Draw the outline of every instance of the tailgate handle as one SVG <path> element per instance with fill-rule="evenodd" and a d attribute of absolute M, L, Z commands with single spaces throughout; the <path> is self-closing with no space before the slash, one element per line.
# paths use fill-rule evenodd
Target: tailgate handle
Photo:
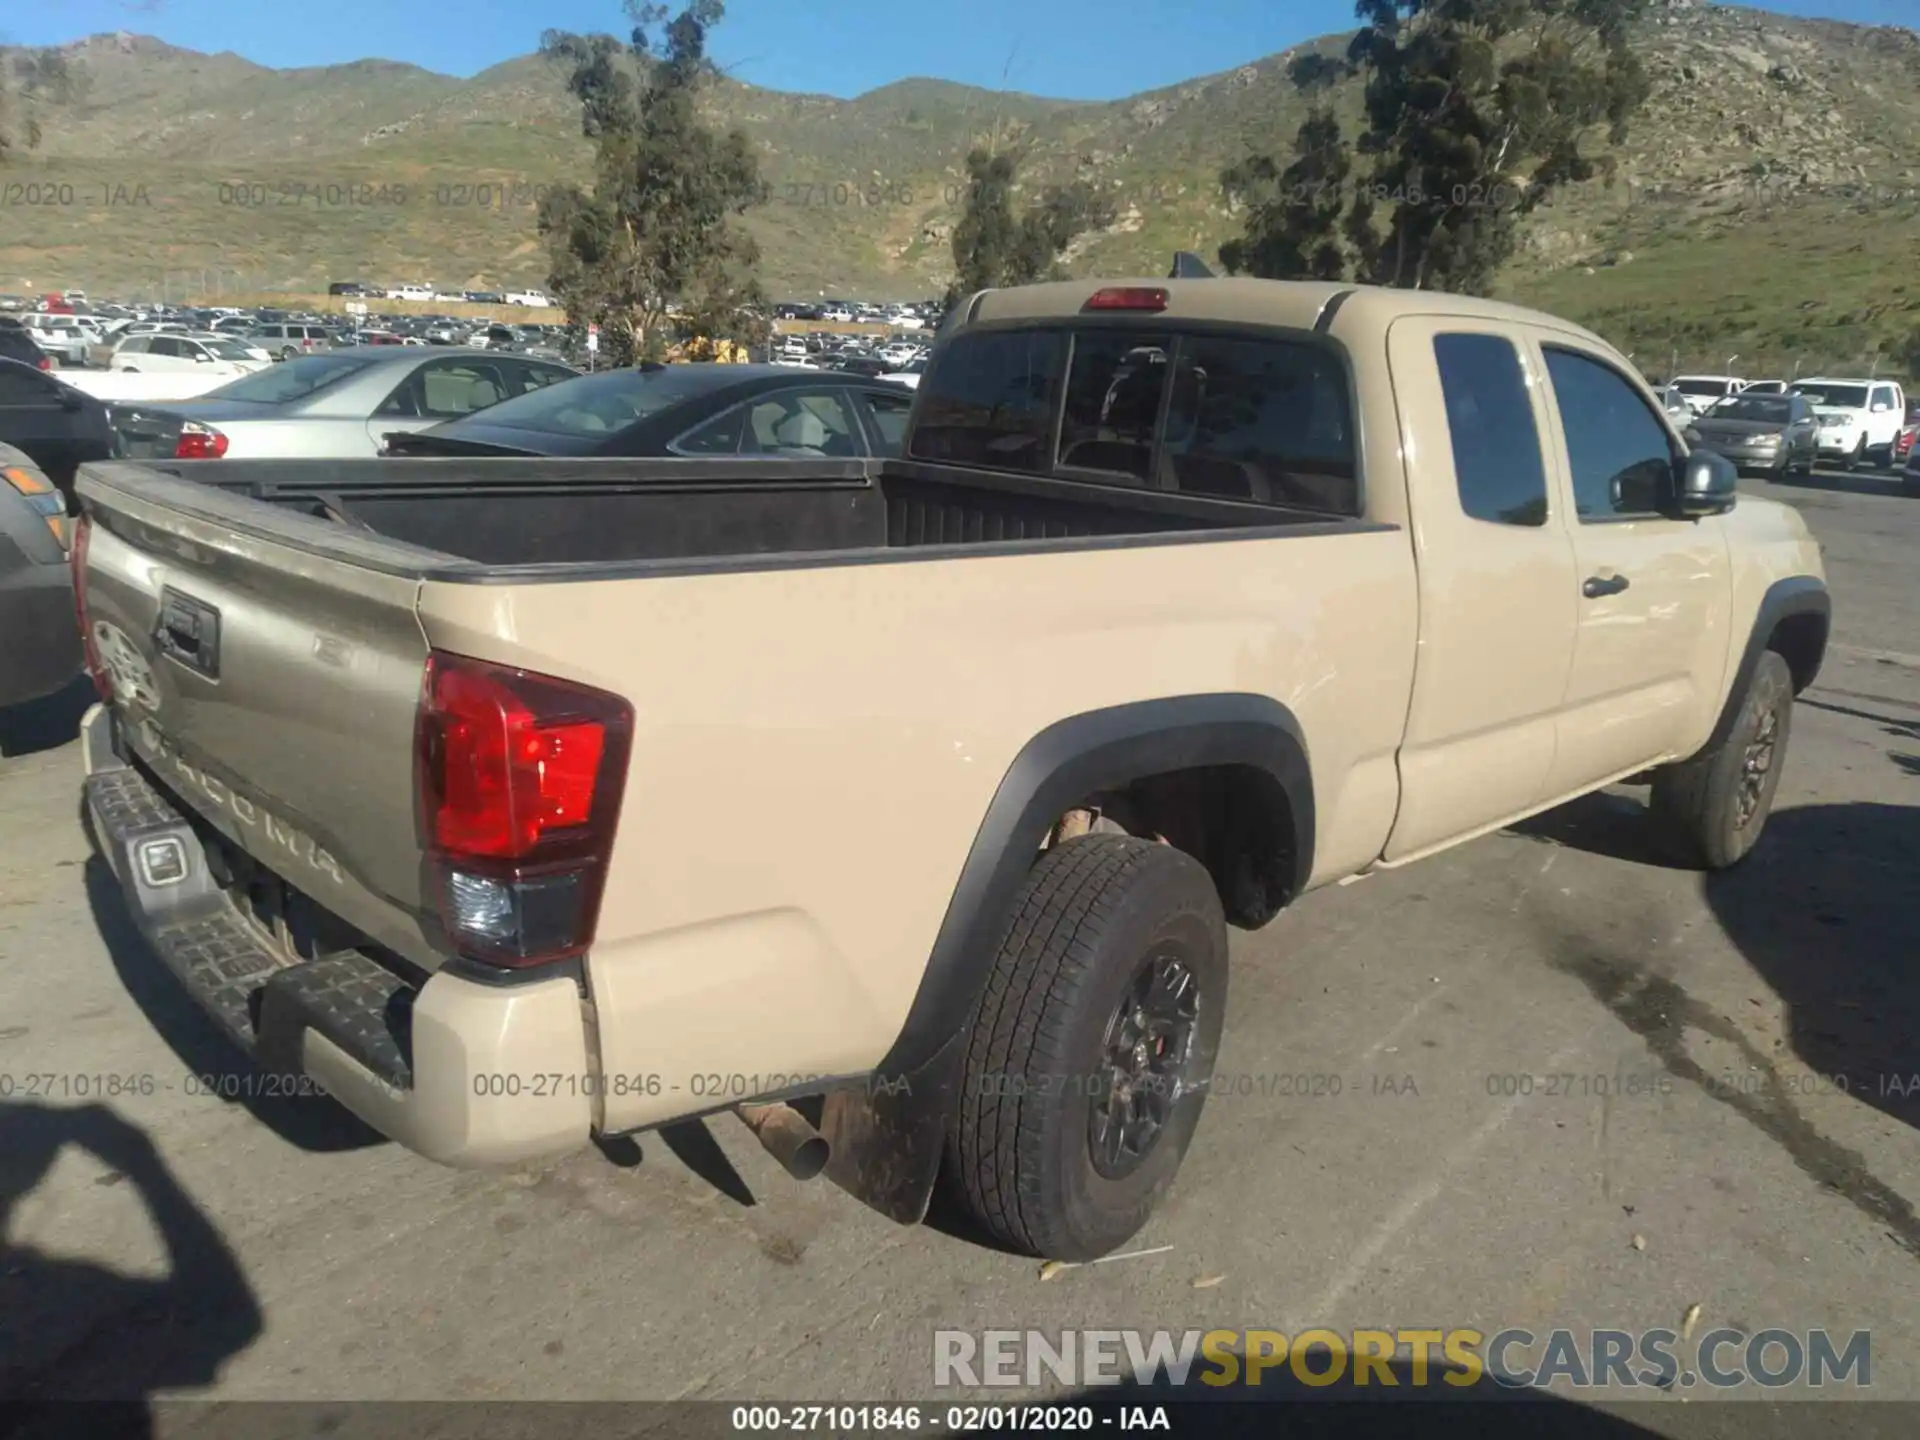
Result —
<path fill-rule="evenodd" d="M 219 647 L 219 614 L 218 609 L 168 588 L 162 592 L 160 615 L 154 633 L 155 645 L 164 654 L 189 668 L 210 678 L 218 679 Z"/>

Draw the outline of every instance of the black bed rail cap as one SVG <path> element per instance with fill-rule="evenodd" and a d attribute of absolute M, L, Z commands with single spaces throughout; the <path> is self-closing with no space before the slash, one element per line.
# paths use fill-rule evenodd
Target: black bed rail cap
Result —
<path fill-rule="evenodd" d="M 1175 254 L 1168 278 L 1185 279 L 1216 278 L 1213 272 L 1197 254 L 1187 251 L 1180 251 Z"/>

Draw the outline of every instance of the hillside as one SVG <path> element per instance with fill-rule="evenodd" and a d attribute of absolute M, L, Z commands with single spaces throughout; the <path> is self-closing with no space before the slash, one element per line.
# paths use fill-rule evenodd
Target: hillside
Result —
<path fill-rule="evenodd" d="M 411 280 L 489 289 L 542 281 L 545 265 L 532 222 L 540 187 L 581 174 L 586 153 L 557 71 L 530 55 L 464 80 L 384 61 L 284 72 L 120 33 L 71 46 L 83 93 L 47 116 L 45 150 L 8 174 L 0 218 L 0 290 L 67 284 L 150 295 L 317 288 L 330 279 Z M 1667 1 L 1637 37 L 1657 86 L 1619 158 L 1619 183 L 1565 196 L 1540 218 L 1504 289 L 1599 327 L 1650 366 L 1718 364 L 1739 351 L 1741 369 L 1860 360 L 1920 329 L 1920 287 L 1908 279 L 1920 227 L 1920 34 Z M 1024 126 L 1036 152 L 1028 182 L 1082 176 L 1112 190 L 1121 218 L 1070 257 L 1077 273 L 1158 273 L 1175 247 L 1211 252 L 1234 229 L 1214 177 L 1249 146 L 1284 147 L 1301 115 L 1281 56 L 1114 103 L 1060 102 L 911 78 L 847 101 L 720 82 L 710 98 L 715 120 L 739 124 L 758 145 L 772 197 L 753 216 L 771 292 L 922 295 L 944 281 L 961 159 L 971 139 L 998 123 Z"/>

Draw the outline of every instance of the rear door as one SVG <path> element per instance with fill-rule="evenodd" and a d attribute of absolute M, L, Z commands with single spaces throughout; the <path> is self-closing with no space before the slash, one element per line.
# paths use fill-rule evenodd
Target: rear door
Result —
<path fill-rule="evenodd" d="M 1565 505 L 1552 488 L 1545 448 L 1549 425 L 1537 359 L 1509 327 L 1466 317 L 1408 316 L 1393 323 L 1388 348 L 1407 461 L 1420 599 L 1420 652 L 1400 761 L 1402 800 L 1383 858 L 1394 863 L 1525 812 L 1541 801 L 1555 760 L 1557 720 L 1576 634 L 1576 561 Z"/>
<path fill-rule="evenodd" d="M 12 363 L 0 365 L 0 441 L 24 451 L 47 475 L 69 492 L 78 458 L 77 446 L 83 421 L 81 411 L 66 409 L 59 385 L 36 370 Z"/>
<path fill-rule="evenodd" d="M 1552 402 L 1551 455 L 1560 497 L 1571 506 L 1579 577 L 1568 593 L 1578 608 L 1578 632 L 1559 722 L 1556 760 L 1547 788 L 1550 799 L 1577 793 L 1696 748 L 1712 729 L 1729 648 L 1730 566 L 1720 519 L 1676 520 L 1659 512 L 1684 449 L 1614 359 L 1574 338 L 1543 332 L 1537 345 Z"/>
<path fill-rule="evenodd" d="M 419 364 L 389 395 L 366 424 L 367 437 L 376 454 L 388 433 L 410 433 L 474 413 L 505 398 L 510 392 L 499 368 L 489 361 L 467 356 L 451 356 Z"/>
<path fill-rule="evenodd" d="M 878 390 L 862 392 L 877 455 L 896 457 L 901 454 L 912 403 L 912 396 Z"/>

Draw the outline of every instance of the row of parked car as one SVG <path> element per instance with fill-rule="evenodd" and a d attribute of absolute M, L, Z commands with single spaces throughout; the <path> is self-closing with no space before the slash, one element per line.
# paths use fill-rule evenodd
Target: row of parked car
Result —
<path fill-rule="evenodd" d="M 1906 460 L 1920 431 L 1920 403 L 1910 403 L 1901 383 L 1877 378 L 1812 377 L 1807 379 L 1750 381 L 1730 376 L 1677 376 L 1662 392 L 1668 413 L 1685 429 L 1689 443 L 1718 451 L 1741 467 L 1779 475 L 1810 472 L 1818 461 L 1851 470 L 1870 462 L 1885 471 Z"/>
<path fill-rule="evenodd" d="M 24 330 L 41 351 L 64 368 L 95 368 L 155 373 L 211 365 L 213 374 L 240 374 L 278 360 L 349 345 L 374 344 L 455 345 L 561 354 L 563 326 L 478 322 L 443 316 L 394 317 L 378 326 L 356 326 L 323 317 L 274 311 L 224 311 L 127 312 L 122 314 L 30 313 L 0 320 Z"/>

